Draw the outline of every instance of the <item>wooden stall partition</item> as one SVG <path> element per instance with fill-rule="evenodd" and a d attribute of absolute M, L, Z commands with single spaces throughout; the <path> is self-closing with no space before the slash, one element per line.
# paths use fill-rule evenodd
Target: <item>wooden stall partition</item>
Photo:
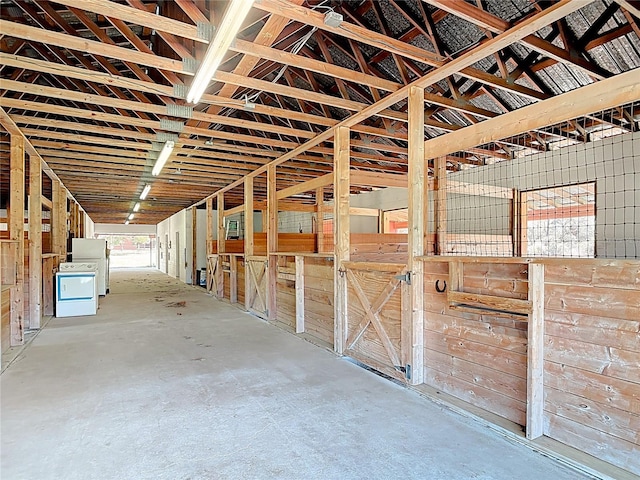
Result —
<path fill-rule="evenodd" d="M 605 461 L 640 475 L 640 260 L 576 259 L 544 259 L 545 266 L 544 405 L 544 434 Z"/>
<path fill-rule="evenodd" d="M 217 265 L 213 266 L 214 270 L 213 282 L 215 285 L 215 292 L 223 291 L 219 298 L 229 301 L 230 304 L 244 303 L 244 267 L 243 254 L 227 253 L 217 254 Z M 216 270 L 221 268 L 221 274 Z M 217 284 L 221 279 L 222 285 Z"/>
<path fill-rule="evenodd" d="M 277 233 L 279 252 L 290 253 L 298 252 L 303 253 L 312 253 L 316 251 L 317 247 L 316 234 L 294 233 Z M 263 232 L 254 233 L 254 252 L 257 256 L 266 254 L 267 248 L 267 234 Z M 227 241 L 228 244 L 232 242 Z"/>
<path fill-rule="evenodd" d="M 58 270 L 60 258 L 57 254 L 42 254 L 42 314 L 45 316 L 50 316 L 54 315 L 55 303 L 55 276 Z"/>
<path fill-rule="evenodd" d="M 237 303 L 239 307 L 244 308 L 245 302 L 245 287 L 246 283 L 245 276 L 245 262 L 243 256 L 237 256 L 237 266 L 236 264 L 237 272 Z"/>
<path fill-rule="evenodd" d="M 351 260 L 361 262 L 407 263 L 408 257 L 408 238 L 407 234 L 351 234 L 350 248 L 351 256 Z"/>
<path fill-rule="evenodd" d="M 303 321 L 304 333 L 313 339 L 319 339 L 322 345 L 332 346 L 334 342 L 334 283 L 333 279 L 334 273 L 334 264 L 333 257 L 319 256 L 304 256 L 304 290 L 303 294 L 304 302 Z"/>
<path fill-rule="evenodd" d="M 334 300 L 333 296 L 334 286 L 333 257 L 315 253 L 295 254 L 283 254 L 279 256 L 278 265 L 277 302 L 277 321 L 296 334 L 303 334 L 308 340 L 325 347 L 333 347 L 334 321 Z"/>
<path fill-rule="evenodd" d="M 523 314 L 504 311 L 491 313 L 471 303 L 474 298 L 503 297 L 525 302 L 528 294 L 528 266 L 520 263 L 464 263 L 463 268 L 456 262 L 449 263 L 452 257 L 427 257 L 424 267 L 425 318 L 424 329 L 424 383 L 521 425 L 525 425 L 527 408 L 527 317 Z"/>
<path fill-rule="evenodd" d="M 0 321 L 1 350 L 3 351 L 11 346 L 11 304 L 15 288 L 18 269 L 17 256 L 17 241 L 2 239 L 0 243 Z"/>
<path fill-rule="evenodd" d="M 278 257 L 277 266 L 278 270 L 277 275 L 277 289 L 276 293 L 277 297 L 276 301 L 277 307 L 277 322 L 286 326 L 287 328 L 295 331 L 296 327 L 296 306 L 296 273 L 295 257 L 284 255 Z"/>

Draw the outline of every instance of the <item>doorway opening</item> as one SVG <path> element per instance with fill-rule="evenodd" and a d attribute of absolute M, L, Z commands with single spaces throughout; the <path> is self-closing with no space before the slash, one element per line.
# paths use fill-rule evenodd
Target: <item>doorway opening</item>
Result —
<path fill-rule="evenodd" d="M 156 256 L 156 236 L 147 234 L 128 235 L 122 234 L 99 234 L 95 237 L 107 240 L 107 246 L 110 250 L 110 268 L 134 268 L 157 267 Z"/>

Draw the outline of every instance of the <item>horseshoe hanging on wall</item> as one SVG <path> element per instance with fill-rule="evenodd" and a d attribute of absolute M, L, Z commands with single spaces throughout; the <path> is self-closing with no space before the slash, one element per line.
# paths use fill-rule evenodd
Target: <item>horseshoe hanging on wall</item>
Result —
<path fill-rule="evenodd" d="M 447 286 L 446 281 L 443 281 L 443 286 L 441 289 L 439 285 L 440 280 L 436 280 L 435 284 L 435 288 L 438 293 L 444 293 L 446 290 Z"/>

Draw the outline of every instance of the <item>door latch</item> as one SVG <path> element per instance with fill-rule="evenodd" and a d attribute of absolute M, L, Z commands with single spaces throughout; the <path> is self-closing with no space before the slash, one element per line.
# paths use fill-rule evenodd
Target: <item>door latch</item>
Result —
<path fill-rule="evenodd" d="M 404 274 L 399 275 L 395 275 L 394 278 L 405 282 L 409 285 L 411 285 L 411 272 L 409 271 Z"/>

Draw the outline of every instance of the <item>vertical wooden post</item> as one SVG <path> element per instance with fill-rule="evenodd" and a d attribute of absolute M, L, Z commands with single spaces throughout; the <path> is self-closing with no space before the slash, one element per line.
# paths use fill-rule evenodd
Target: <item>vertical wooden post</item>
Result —
<path fill-rule="evenodd" d="M 39 329 L 41 321 L 41 309 L 42 287 L 43 283 L 42 274 L 42 163 L 41 158 L 37 155 L 30 155 L 29 160 L 29 280 L 29 315 L 28 328 L 33 329 Z"/>
<path fill-rule="evenodd" d="M 224 193 L 225 192 L 217 193 L 217 254 L 218 252 L 216 273 L 217 297 L 222 299 L 224 295 L 224 274 L 222 264 L 222 254 L 226 251 L 225 244 L 226 237 L 224 212 L 225 208 Z"/>
<path fill-rule="evenodd" d="M 225 230 L 224 212 L 225 208 L 224 193 L 223 192 L 216 194 L 217 200 L 217 254 L 223 253 L 226 251 L 225 246 L 226 233 Z"/>
<path fill-rule="evenodd" d="M 24 173 L 25 161 L 24 136 L 12 134 L 10 138 L 10 198 L 9 219 L 9 239 L 18 241 L 15 250 L 17 266 L 16 271 L 16 284 L 13 290 L 11 302 L 10 323 L 11 338 L 9 343 L 13 346 L 22 344 L 24 340 L 24 233 L 25 189 L 25 177 Z"/>
<path fill-rule="evenodd" d="M 237 255 L 230 255 L 230 303 L 238 303 L 238 291 L 237 268 Z"/>
<path fill-rule="evenodd" d="M 316 203 L 316 223 L 317 227 L 316 238 L 317 243 L 316 252 L 323 252 L 324 250 L 323 245 L 324 247 L 324 187 L 317 188 L 315 193 Z"/>
<path fill-rule="evenodd" d="M 305 297 L 304 274 L 304 256 L 299 255 L 295 257 L 295 280 L 296 302 L 296 333 L 304 333 L 305 329 L 304 323 L 305 319 Z"/>
<path fill-rule="evenodd" d="M 411 87 L 408 98 L 409 105 L 408 132 L 408 176 L 409 180 L 408 199 L 408 249 L 409 253 L 408 264 L 408 270 L 411 274 L 411 283 L 408 300 L 411 305 L 407 310 L 407 318 L 403 318 L 403 322 L 410 322 L 411 327 L 410 332 L 409 345 L 402 345 L 403 354 L 410 366 L 407 370 L 408 376 L 407 380 L 411 385 L 423 384 L 424 370 L 424 271 L 423 262 L 415 258 L 424 254 L 426 194 L 425 188 L 426 168 L 424 145 L 424 89 L 416 87 Z"/>
<path fill-rule="evenodd" d="M 434 181 L 435 192 L 435 207 L 434 211 L 435 217 L 435 237 L 436 255 L 442 255 L 446 254 L 447 248 L 447 208 L 446 157 L 439 157 L 434 160 L 435 182 Z"/>
<path fill-rule="evenodd" d="M 86 214 L 83 209 L 80 212 L 80 216 L 79 223 L 80 221 L 79 228 L 80 228 L 79 232 L 79 236 L 80 238 L 84 238 L 86 237 L 85 226 L 86 218 Z"/>
<path fill-rule="evenodd" d="M 213 253 L 212 243 L 213 241 L 213 198 L 209 197 L 206 201 L 206 253 L 207 257 Z"/>
<path fill-rule="evenodd" d="M 67 251 L 67 235 L 68 231 L 67 224 L 67 191 L 59 180 L 52 179 L 53 190 L 52 227 L 52 251 L 60 256 L 60 261 L 65 263 Z"/>
<path fill-rule="evenodd" d="M 275 254 L 278 250 L 278 205 L 277 194 L 276 171 L 275 165 L 269 165 L 267 172 L 267 253 L 268 257 L 267 274 L 267 316 L 269 320 L 275 320 L 277 316 L 277 255 Z"/>
<path fill-rule="evenodd" d="M 510 219 L 509 230 L 511 235 L 512 247 L 512 256 L 518 257 L 521 256 L 520 239 L 520 214 L 519 191 L 515 187 L 512 191 L 512 197 L 509 209 Z"/>
<path fill-rule="evenodd" d="M 527 399 L 526 422 L 526 437 L 531 440 L 543 436 L 544 412 L 544 383 L 543 379 L 544 363 L 544 264 L 536 263 L 529 263 L 528 268 L 529 299 L 532 303 L 532 312 L 529 316 L 528 323 L 527 370 Z"/>
<path fill-rule="evenodd" d="M 526 192 L 520 192 L 519 199 L 519 211 L 520 215 L 519 226 L 519 256 L 526 256 L 528 249 L 528 196 Z"/>
<path fill-rule="evenodd" d="M 340 127 L 335 131 L 334 144 L 334 253 L 335 257 L 334 264 L 334 294 L 335 298 L 334 315 L 334 350 L 339 354 L 343 354 L 345 346 L 348 328 L 347 319 L 347 300 L 348 296 L 346 275 L 344 270 L 343 263 L 349 261 L 350 257 L 350 163 L 350 129 L 346 127 Z"/>
<path fill-rule="evenodd" d="M 245 285 L 244 291 L 245 293 L 245 309 L 248 310 L 251 306 L 251 296 L 250 292 L 252 291 L 251 274 L 249 264 L 249 259 L 254 255 L 254 199 L 253 190 L 254 182 L 253 177 L 246 176 L 244 180 L 244 216 L 245 222 L 244 237 Z"/>
<path fill-rule="evenodd" d="M 197 207 L 192 207 L 190 208 L 192 215 L 192 221 L 191 228 L 192 232 L 191 253 L 192 275 L 191 274 L 192 285 L 197 285 Z"/>

